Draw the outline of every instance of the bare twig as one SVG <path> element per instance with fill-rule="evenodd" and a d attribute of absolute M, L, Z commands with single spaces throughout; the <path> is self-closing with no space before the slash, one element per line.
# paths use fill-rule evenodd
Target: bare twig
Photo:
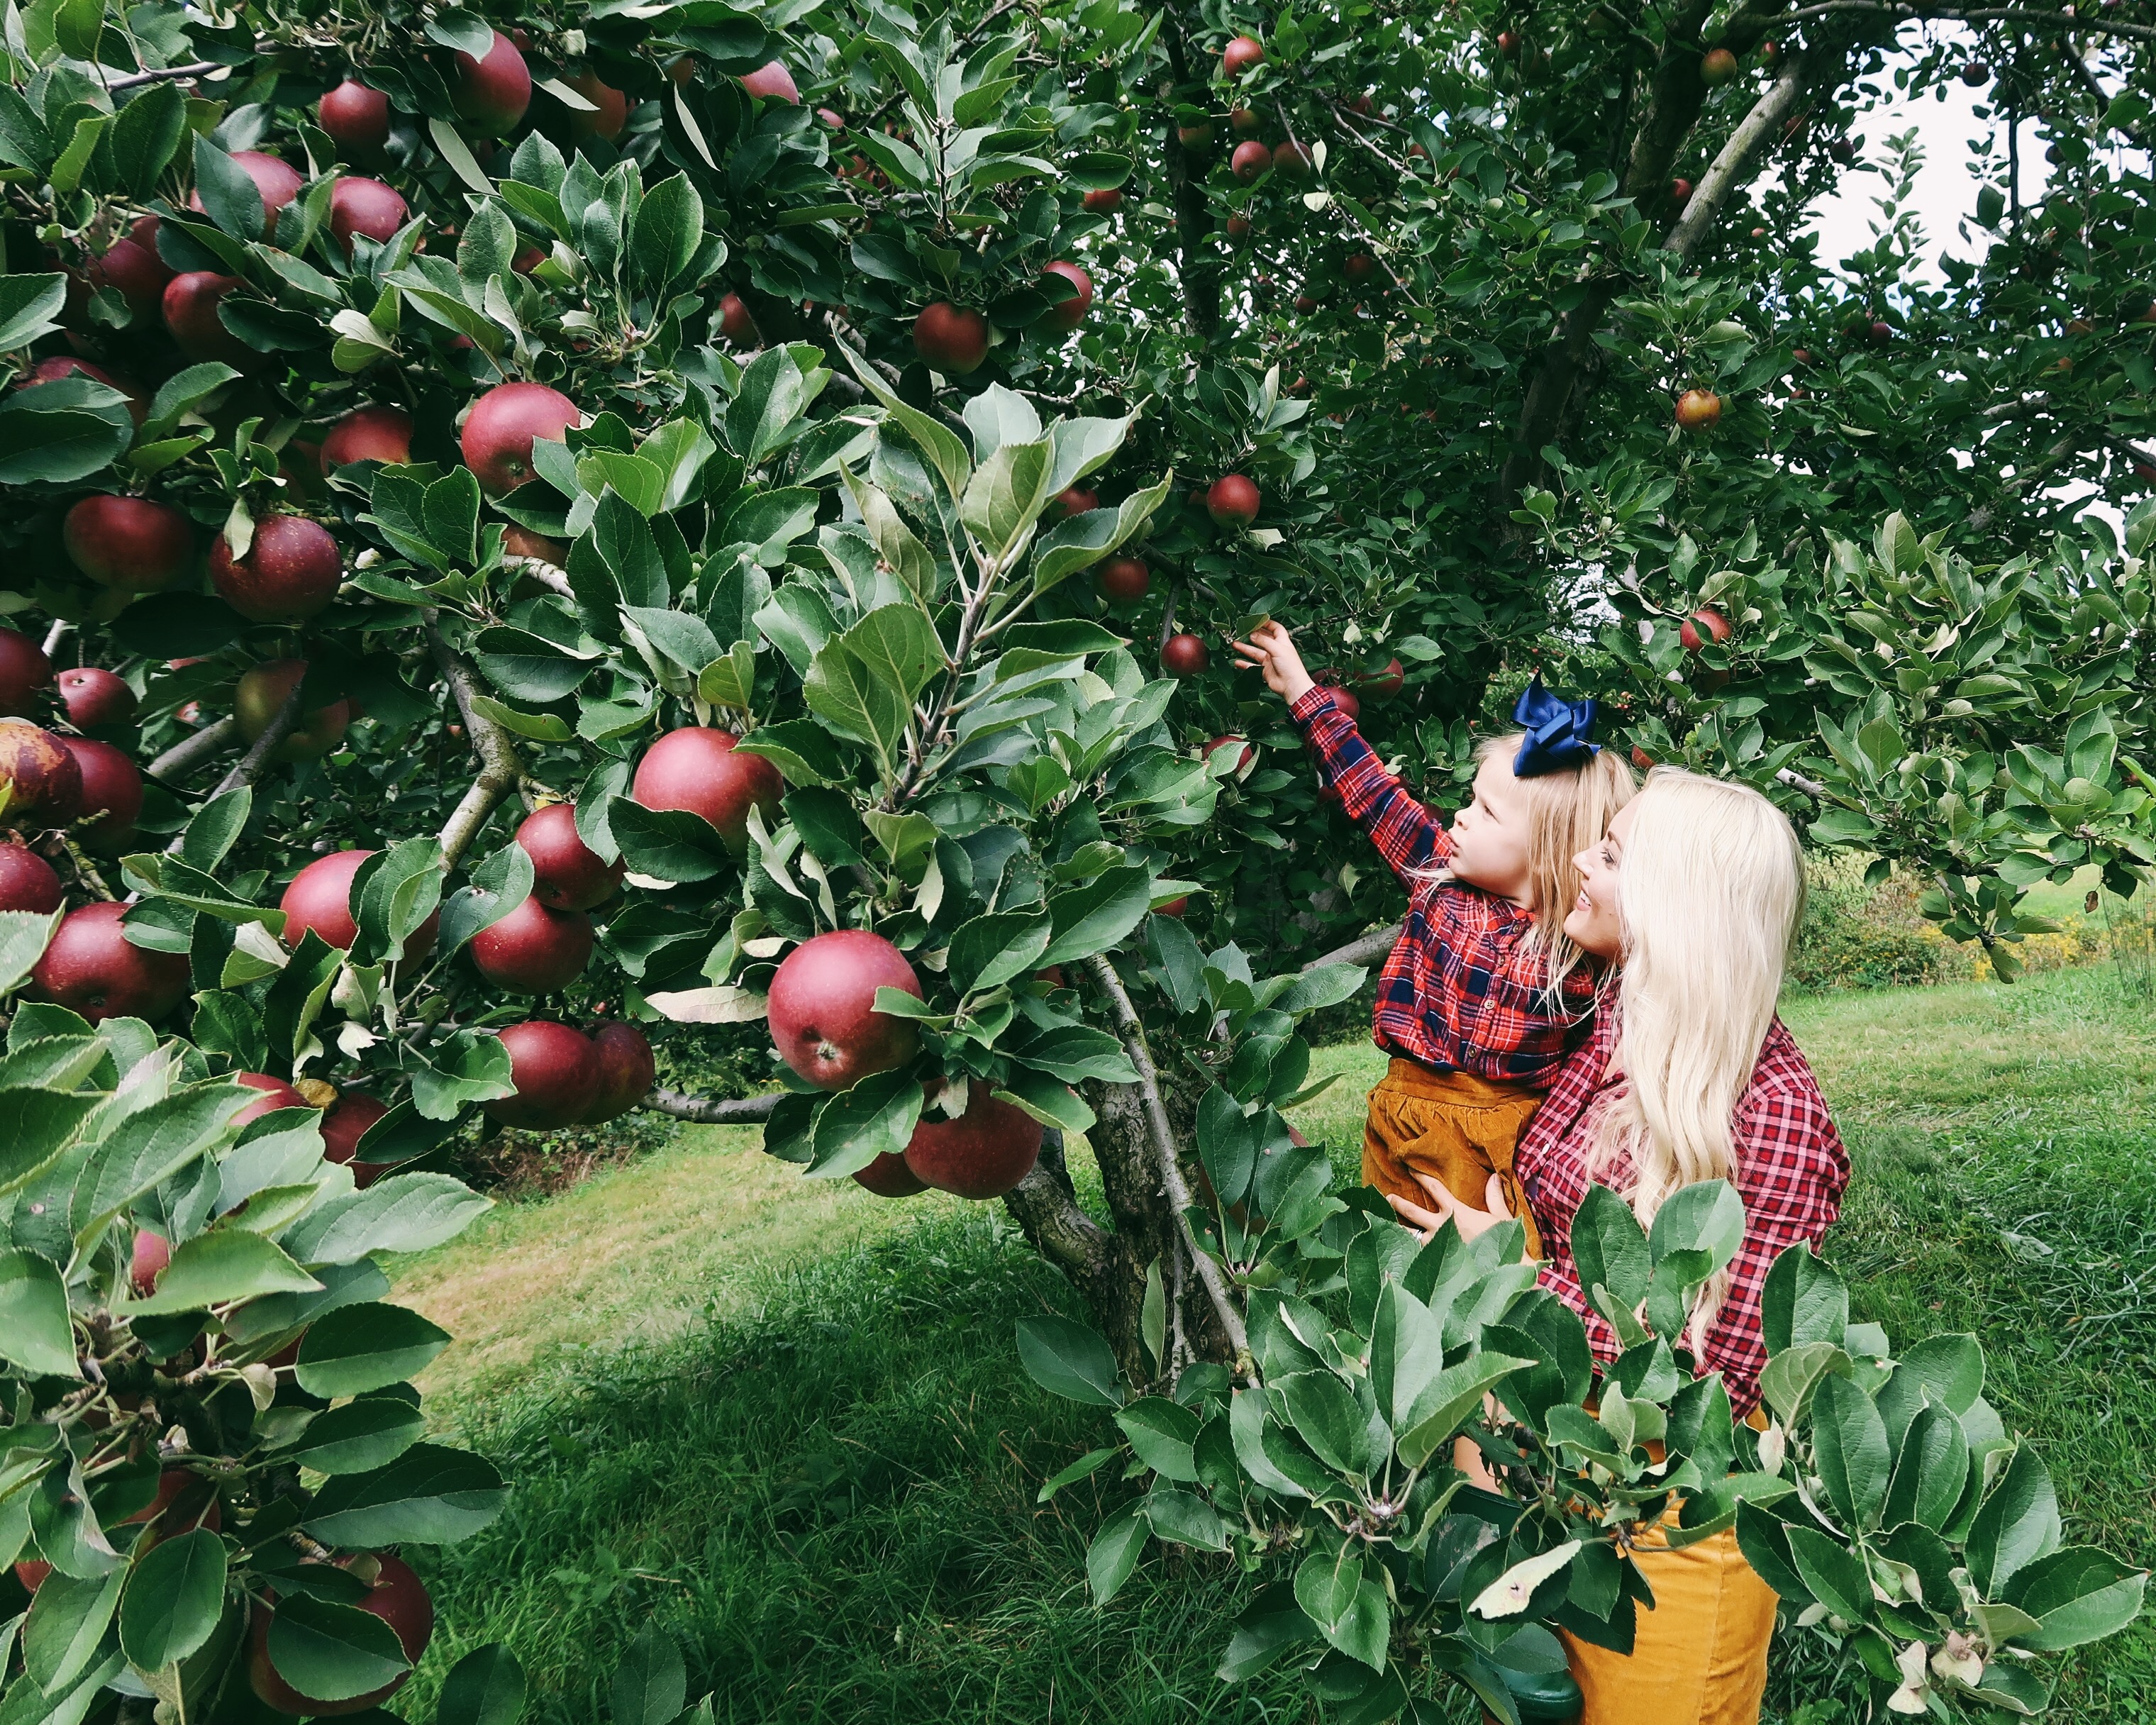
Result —
<path fill-rule="evenodd" d="M 782 1098 L 778 1093 L 735 1099 L 714 1099 L 693 1096 L 663 1087 L 654 1087 L 639 1105 L 645 1109 L 685 1121 L 701 1123 L 732 1124 L 756 1123 L 767 1120 Z"/>
<path fill-rule="evenodd" d="M 145 769 L 147 776 L 162 780 L 181 776 L 220 751 L 240 733 L 236 716 L 226 716 L 194 732 L 152 760 Z"/>
<path fill-rule="evenodd" d="M 65 635 L 73 625 L 64 619 L 52 623 L 44 640 L 42 649 L 49 658 L 56 652 Z"/>
<path fill-rule="evenodd" d="M 574 598 L 573 589 L 564 571 L 539 557 L 528 556 L 516 556 L 503 558 L 502 567 L 531 576 L 542 586 L 563 597 Z"/>
<path fill-rule="evenodd" d="M 1178 1160 L 1173 1134 L 1138 1015 L 1111 963 L 1102 954 L 1087 959 L 1087 968 L 1108 999 L 1124 1048 L 1138 1075 L 1137 1086 L 1160 1168 L 1164 1189 L 1194 1266 L 1240 1365 L 1250 1353 L 1247 1331 L 1216 1261 L 1198 1245 L 1186 1214 L 1193 1201 Z"/>
<path fill-rule="evenodd" d="M 497 803 L 525 778 L 523 763 L 506 731 L 476 707 L 477 683 L 475 673 L 440 634 L 438 625 L 430 619 L 426 629 L 429 648 L 451 691 L 481 769 L 442 829 L 439 839 L 447 863 L 453 865 L 470 845 Z"/>
<path fill-rule="evenodd" d="M 1772 85 L 1739 123 L 1702 179 L 1665 241 L 1667 249 L 1687 258 L 1707 233 L 1727 198 L 1748 172 L 1753 157 L 1804 97 L 1806 56 L 1801 52 L 1792 52 Z"/>
<path fill-rule="evenodd" d="M 203 61 L 172 67 L 147 70 L 115 77 L 105 81 L 107 90 L 117 90 L 157 82 L 207 76 L 213 73 L 232 70 L 225 63 Z"/>
<path fill-rule="evenodd" d="M 275 754 L 297 726 L 303 715 L 303 693 L 305 677 L 297 680 L 270 723 L 210 793 L 212 798 L 258 781 L 272 762 Z"/>
<path fill-rule="evenodd" d="M 1302 968 L 1306 972 L 1324 966 L 1338 963 L 1367 964 L 1387 956 L 1401 937 L 1404 924 L 1397 922 L 1377 930 L 1371 931 L 1313 960 Z"/>
<path fill-rule="evenodd" d="M 1778 770 L 1775 775 L 1778 782 L 1803 793 L 1816 800 L 1826 800 L 1830 793 L 1825 784 L 1785 767 Z"/>

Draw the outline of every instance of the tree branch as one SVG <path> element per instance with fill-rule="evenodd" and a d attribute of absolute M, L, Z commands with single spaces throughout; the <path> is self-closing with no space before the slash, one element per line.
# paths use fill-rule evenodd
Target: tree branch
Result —
<path fill-rule="evenodd" d="M 1397 922 L 1359 936 L 1342 946 L 1317 958 L 1302 967 L 1306 972 L 1324 966 L 1337 963 L 1368 964 L 1389 954 L 1401 936 L 1404 924 Z"/>
<path fill-rule="evenodd" d="M 2097 117 L 2098 124 L 2117 131 L 2137 145 L 2146 148 L 2148 140 L 2139 128 L 2125 121 L 2110 117 L 2112 98 L 2072 44 L 2061 38 L 2057 44 L 2061 53 L 2079 82 L 2100 105 Z"/>
<path fill-rule="evenodd" d="M 576 595 L 564 571 L 539 557 L 529 556 L 513 556 L 502 559 L 502 567 L 527 574 L 549 590 L 561 596 L 573 599 Z"/>
<path fill-rule="evenodd" d="M 237 717 L 228 715 L 198 730 L 152 760 L 144 769 L 147 776 L 161 780 L 182 775 L 218 752 L 239 734 Z"/>
<path fill-rule="evenodd" d="M 1086 960 L 1091 973 L 1108 999 L 1122 1040 L 1138 1076 L 1137 1086 L 1159 1165 L 1163 1183 L 1178 1227 L 1218 1318 L 1242 1369 L 1249 1351 L 1248 1333 L 1217 1262 L 1198 1245 L 1186 1214 L 1193 1200 L 1179 1166 L 1173 1136 L 1139 1017 L 1110 960 L 1102 954 Z"/>
<path fill-rule="evenodd" d="M 1825 0 L 1823 3 L 1801 8 L 1779 15 L 1782 21 L 1796 22 L 1834 14 L 1865 14 L 1916 20 L 1998 21 L 2156 41 L 2156 27 L 2122 22 L 2102 15 L 2080 17 L 2071 13 L 2037 11 L 2010 8 L 1984 8 L 1928 3 L 1920 6 L 1894 0 Z"/>
<path fill-rule="evenodd" d="M 1694 191 L 1681 216 L 1664 240 L 1666 249 L 1687 259 L 1710 228 L 1723 203 L 1748 172 L 1759 149 L 1804 98 L 1806 57 L 1801 51 L 1790 52 L 1778 77 L 1737 126 Z"/>
<path fill-rule="evenodd" d="M 523 764 L 506 731 L 476 707 L 477 675 L 441 634 L 437 624 L 430 619 L 426 626 L 429 648 L 452 693 L 480 767 L 480 773 L 442 829 L 439 839 L 447 863 L 453 865 L 468 848 L 497 803 L 523 777 Z"/>
<path fill-rule="evenodd" d="M 767 1121 L 782 1097 L 777 1093 L 735 1099 L 714 1099 L 693 1096 L 664 1087 L 654 1087 L 638 1105 L 647 1110 L 691 1122 L 720 1124 L 746 1124 Z"/>
<path fill-rule="evenodd" d="M 223 63 L 203 61 L 173 67 L 146 70 L 112 78 L 105 81 L 107 90 L 117 90 L 157 82 L 207 76 L 218 71 L 229 71 L 233 69 Z"/>
<path fill-rule="evenodd" d="M 1182 146 L 1172 111 L 1168 118 L 1164 153 L 1173 201 L 1179 245 L 1178 271 L 1188 330 L 1199 343 L 1209 343 L 1218 332 L 1220 319 L 1220 262 L 1208 244 L 1214 228 L 1203 184 L 1203 168 Z M 1181 33 L 1171 9 L 1163 11 L 1159 39 L 1168 55 L 1174 93 L 1193 84 Z"/>
<path fill-rule="evenodd" d="M 254 785 L 266 769 L 276 751 L 297 726 L 304 711 L 302 697 L 305 677 L 297 680 L 271 722 L 210 793 L 211 799 L 244 785 Z"/>

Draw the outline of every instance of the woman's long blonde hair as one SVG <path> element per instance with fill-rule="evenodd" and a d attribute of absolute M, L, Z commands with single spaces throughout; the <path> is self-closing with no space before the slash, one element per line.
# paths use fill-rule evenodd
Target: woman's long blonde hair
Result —
<path fill-rule="evenodd" d="M 1798 839 L 1788 819 L 1767 798 L 1747 787 L 1657 766 L 1635 803 L 1617 880 L 1623 938 L 1616 1062 L 1623 1081 L 1599 1115 L 1588 1158 L 1589 1177 L 1599 1180 L 1627 1160 L 1633 1176 L 1628 1199 L 1644 1226 L 1679 1187 L 1737 1175 L 1732 1119 L 1773 1021 L 1785 965 L 1803 914 L 1806 885 Z M 1702 1303 L 1701 1328 L 1718 1305 L 1725 1282 L 1719 1278 Z"/>
<path fill-rule="evenodd" d="M 1601 839 L 1612 818 L 1633 798 L 1637 785 L 1632 770 L 1614 749 L 1604 747 L 1582 768 L 1549 773 L 1517 781 L 1527 795 L 1528 809 L 1529 905 L 1533 922 L 1527 940 L 1547 961 L 1550 973 L 1546 997 L 1553 1004 L 1559 1000 L 1565 981 L 1587 957 L 1563 932 L 1563 925 L 1582 886 L 1573 858 Z M 1525 740 L 1523 732 L 1486 739 L 1475 751 L 1478 769 L 1493 758 L 1511 762 Z M 1434 870 L 1432 878 L 1449 878 L 1449 870 Z"/>

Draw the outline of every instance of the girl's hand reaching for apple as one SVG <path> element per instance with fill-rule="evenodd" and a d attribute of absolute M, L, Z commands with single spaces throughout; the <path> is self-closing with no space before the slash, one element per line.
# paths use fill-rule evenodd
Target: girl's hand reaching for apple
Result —
<path fill-rule="evenodd" d="M 1251 631 L 1250 640 L 1232 643 L 1240 668 L 1258 667 L 1268 687 L 1291 704 L 1315 685 L 1285 627 L 1276 621 L 1268 620 Z"/>

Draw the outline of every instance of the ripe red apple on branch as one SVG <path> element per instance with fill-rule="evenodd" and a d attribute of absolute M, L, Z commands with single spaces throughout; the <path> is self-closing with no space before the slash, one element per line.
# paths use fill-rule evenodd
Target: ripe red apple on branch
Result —
<path fill-rule="evenodd" d="M 877 1011 L 873 1004 L 878 988 L 891 988 L 924 999 L 917 975 L 903 954 L 885 937 L 864 930 L 842 929 L 816 936 L 788 952 L 773 977 L 767 997 L 768 1023 L 780 1057 L 800 1076 L 822 1090 L 847 1089 L 864 1076 L 896 1069 L 912 1058 L 919 1045 L 915 1021 Z"/>
<path fill-rule="evenodd" d="M 362 459 L 372 459 L 389 465 L 409 463 L 414 424 L 408 413 L 393 405 L 371 404 L 354 409 L 340 418 L 321 441 L 319 466 L 326 478 L 338 467 Z"/>
<path fill-rule="evenodd" d="M 56 689 L 71 724 L 84 730 L 128 724 L 134 717 L 137 704 L 134 691 L 121 677 L 102 667 L 79 666 L 60 672 L 56 680 Z"/>
<path fill-rule="evenodd" d="M 31 973 L 37 997 L 72 1010 L 94 1024 L 114 1017 L 133 1017 L 154 1024 L 171 1012 L 188 993 L 190 974 L 187 957 L 140 947 L 125 939 L 122 924 L 126 906 L 101 901 L 69 911 Z"/>
<path fill-rule="evenodd" d="M 541 383 L 521 382 L 497 385 L 480 397 L 467 415 L 460 434 L 463 459 L 489 494 L 507 494 L 533 477 L 532 449 L 536 441 L 562 441 L 567 430 L 582 424 L 582 415 L 576 404 L 562 393 Z"/>
<path fill-rule="evenodd" d="M 908 1172 L 926 1185 L 975 1201 L 998 1197 L 1015 1188 L 1035 1164 L 1045 1131 L 1040 1122 L 1013 1105 L 993 1097 L 987 1083 L 976 1079 L 968 1084 L 967 1106 L 957 1120 L 924 1111 L 902 1157 Z"/>
<path fill-rule="evenodd" d="M 519 825 L 515 839 L 531 860 L 535 880 L 533 896 L 543 906 L 559 911 L 589 911 L 615 896 L 626 870 L 626 862 L 619 858 L 609 865 L 588 847 L 577 831 L 574 805 L 556 803 L 534 811 Z"/>
<path fill-rule="evenodd" d="M 1245 33 L 1232 38 L 1223 51 L 1220 65 L 1222 77 L 1229 81 L 1240 80 L 1245 73 L 1265 60 L 1265 54 L 1263 45 L 1256 38 Z"/>
<path fill-rule="evenodd" d="M 110 743 L 86 737 L 63 737 L 59 740 L 74 760 L 80 778 L 80 788 L 74 808 L 74 819 L 91 823 L 76 829 L 82 841 L 90 848 L 100 851 L 121 850 L 132 834 L 144 801 L 145 788 L 140 770 L 125 751 Z"/>
<path fill-rule="evenodd" d="M 352 254 L 353 237 L 359 234 L 381 244 L 390 240 L 409 218 L 405 199 L 393 187 L 378 180 L 340 177 L 331 189 L 329 224 L 331 234 L 347 258 Z"/>
<path fill-rule="evenodd" d="M 595 944 L 591 919 L 583 911 L 551 909 L 534 896 L 473 937 L 469 946 L 473 962 L 482 976 L 499 988 L 533 994 L 555 993 L 578 978 L 589 963 Z"/>
<path fill-rule="evenodd" d="M 1677 424 L 1686 431 L 1705 430 L 1717 423 L 1722 414 L 1722 404 L 1721 398 L 1712 391 L 1695 388 L 1686 390 L 1677 398 L 1675 411 Z"/>
<path fill-rule="evenodd" d="M 1215 480 L 1205 495 L 1205 506 L 1215 524 L 1226 528 L 1248 528 L 1255 520 L 1263 501 L 1258 485 L 1244 475 L 1231 474 Z"/>
<path fill-rule="evenodd" d="M 1114 604 L 1133 604 L 1143 599 L 1150 586 L 1150 574 L 1145 563 L 1136 558 L 1120 557 L 1105 560 L 1096 567 L 1096 583 L 1102 596 Z"/>
<path fill-rule="evenodd" d="M 1238 145 L 1230 157 L 1230 172 L 1239 182 L 1247 184 L 1255 182 L 1271 170 L 1273 164 L 1272 152 L 1264 143 L 1252 140 Z"/>
<path fill-rule="evenodd" d="M 916 317 L 913 329 L 913 344 L 921 358 L 932 367 L 950 374 L 966 375 L 978 368 L 986 357 L 991 338 L 987 320 L 979 311 L 961 309 L 945 300 L 932 302 Z"/>
<path fill-rule="evenodd" d="M 316 121 L 325 133 L 360 162 L 369 162 L 387 146 L 390 132 L 390 106 L 388 95 L 349 78 L 322 95 L 316 106 Z"/>
<path fill-rule="evenodd" d="M 316 615 L 331 603 L 343 578 L 342 559 L 335 539 L 320 523 L 302 516 L 271 513 L 254 522 L 252 542 L 244 557 L 234 557 L 228 538 L 221 531 L 213 542 L 208 562 L 212 582 L 225 602 L 249 621 L 264 623 L 297 622 Z"/>
<path fill-rule="evenodd" d="M 1160 648 L 1160 662 L 1163 669 L 1174 677 L 1184 679 L 1201 675 L 1207 668 L 1210 660 L 1208 649 L 1201 639 L 1189 633 L 1178 633 L 1170 636 Z"/>
<path fill-rule="evenodd" d="M 26 716 L 33 711 L 37 697 L 52 682 L 53 670 L 49 658 L 38 644 L 20 631 L 0 627 L 0 714 Z"/>
<path fill-rule="evenodd" d="M 46 861 L 20 843 L 0 844 L 0 911 L 21 911 L 46 916 L 60 908 L 64 898 L 64 888 L 58 875 Z"/>
<path fill-rule="evenodd" d="M 459 116 L 485 136 L 498 136 L 512 131 L 521 121 L 531 100 L 532 80 L 526 61 L 514 43 L 497 30 L 487 53 L 478 59 L 461 50 L 454 52 L 453 90 Z"/>
<path fill-rule="evenodd" d="M 1076 264 L 1062 259 L 1050 264 L 1044 274 L 1048 276 L 1059 277 L 1075 290 L 1060 298 L 1048 314 L 1048 320 L 1055 327 L 1067 331 L 1076 329 L 1085 320 L 1095 295 L 1090 275 Z M 1060 284 L 1052 283 L 1047 285 L 1051 294 L 1060 290 Z"/>
<path fill-rule="evenodd" d="M 5 810 L 10 824 L 18 824 L 23 816 L 36 813 L 40 825 L 62 824 L 72 819 L 80 804 L 82 792 L 81 769 L 59 737 L 21 718 L 0 719 L 0 783 L 10 787 Z"/>
<path fill-rule="evenodd" d="M 72 562 L 90 578 L 116 589 L 137 592 L 159 591 L 187 567 L 192 557 L 194 531 L 188 518 L 170 506 L 144 498 L 121 495 L 85 496 L 69 508 L 62 526 L 62 542 Z"/>
<path fill-rule="evenodd" d="M 375 851 L 355 849 L 326 855 L 302 868 L 286 887 L 279 904 L 286 918 L 281 937 L 285 946 L 296 950 L 310 931 L 332 947 L 348 951 L 358 938 L 359 928 L 352 903 L 352 886 L 361 867 Z M 433 949 L 439 927 L 438 915 L 431 916 L 407 939 L 400 961 L 408 966 Z"/>
<path fill-rule="evenodd" d="M 747 855 L 747 820 L 752 807 L 769 820 L 783 793 L 783 781 L 777 768 L 763 756 L 737 752 L 737 735 L 712 727 L 684 727 L 661 737 L 644 752 L 632 781 L 631 796 L 647 809 L 686 810 L 704 817 L 737 858 Z"/>

